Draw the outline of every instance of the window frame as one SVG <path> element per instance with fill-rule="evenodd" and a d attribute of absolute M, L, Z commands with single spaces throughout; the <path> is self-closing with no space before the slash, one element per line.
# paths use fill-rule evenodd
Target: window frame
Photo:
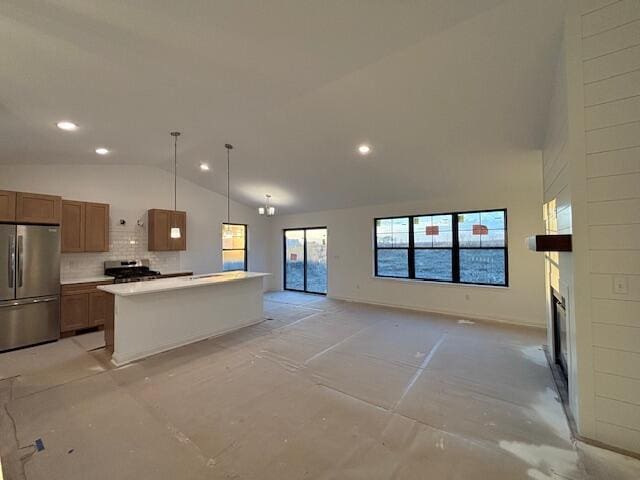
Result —
<path fill-rule="evenodd" d="M 221 240 L 222 244 L 221 255 L 222 271 L 227 272 L 248 271 L 248 224 L 223 222 L 221 232 Z M 240 226 L 244 227 L 244 249 L 230 248 L 224 248 L 224 240 L 223 236 L 224 232 L 224 229 L 227 225 L 232 226 Z M 244 251 L 244 269 L 240 269 L 224 270 L 224 251 Z"/>
<path fill-rule="evenodd" d="M 409 280 L 423 282 L 434 282 L 448 284 L 454 284 L 474 286 L 486 286 L 504 288 L 509 287 L 508 225 L 507 208 L 489 209 L 403 215 L 384 217 L 375 217 L 373 221 L 374 273 L 375 278 Z M 461 247 L 459 243 L 459 215 L 463 215 L 487 212 L 504 212 L 504 247 Z M 498 283 L 465 282 L 460 280 L 460 250 L 504 250 L 504 261 L 505 283 Z M 414 219 L 419 217 L 440 216 L 448 216 L 452 217 L 452 247 L 415 247 L 414 228 Z M 415 277 L 415 250 L 450 250 L 452 257 L 452 267 L 451 272 L 452 280 L 432 279 Z M 407 247 L 379 247 L 377 240 L 377 225 L 379 220 L 390 220 L 407 218 L 409 222 L 409 241 Z M 378 250 L 407 250 L 408 276 L 380 275 L 378 269 Z"/>

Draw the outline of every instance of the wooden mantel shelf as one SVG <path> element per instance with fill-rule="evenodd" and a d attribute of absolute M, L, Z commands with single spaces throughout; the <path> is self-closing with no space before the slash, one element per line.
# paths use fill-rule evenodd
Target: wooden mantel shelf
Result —
<path fill-rule="evenodd" d="M 572 234 L 557 234 L 555 235 L 536 235 L 528 237 L 527 240 L 528 246 L 530 250 L 540 252 L 572 252 Z"/>

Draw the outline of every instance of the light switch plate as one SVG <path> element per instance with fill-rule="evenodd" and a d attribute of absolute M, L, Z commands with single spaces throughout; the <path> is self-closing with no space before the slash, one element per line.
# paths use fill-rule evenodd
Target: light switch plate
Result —
<path fill-rule="evenodd" d="M 628 294 L 628 281 L 626 276 L 614 276 L 613 281 L 613 293 L 618 294 Z"/>

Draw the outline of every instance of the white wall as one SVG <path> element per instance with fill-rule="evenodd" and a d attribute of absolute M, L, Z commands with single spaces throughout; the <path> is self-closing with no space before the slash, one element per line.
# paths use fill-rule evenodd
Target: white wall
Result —
<path fill-rule="evenodd" d="M 460 182 L 466 184 L 475 183 L 474 187 L 453 191 L 445 198 L 436 198 L 408 203 L 362 207 L 296 215 L 278 216 L 273 219 L 272 234 L 272 260 L 270 289 L 282 289 L 283 244 L 282 233 L 283 228 L 322 226 L 328 227 L 328 295 L 332 297 L 376 303 L 540 326 L 545 325 L 545 312 L 543 256 L 527 250 L 524 237 L 543 231 L 542 212 L 542 169 L 540 151 L 506 154 L 503 162 L 485 162 L 489 165 L 502 165 L 494 169 L 488 167 L 483 177 L 477 177 L 474 182 Z M 490 209 L 508 208 L 509 276 L 510 287 L 506 288 L 455 285 L 374 278 L 373 273 L 373 222 L 375 217 L 457 211 Z M 478 156 L 478 162 L 483 162 L 483 158 Z"/>
<path fill-rule="evenodd" d="M 588 249 L 593 364 L 595 439 L 640 453 L 640 46 L 640 1 L 583 0 L 581 11 L 585 146 Z M 627 293 L 614 292 L 614 282 L 619 281 L 627 285 Z"/>
<path fill-rule="evenodd" d="M 146 211 L 151 208 L 173 208 L 173 175 L 153 167 L 117 165 L 0 165 L 0 189 L 60 195 L 67 199 L 110 203 L 110 219 L 112 236 L 117 238 L 122 229 L 118 224 L 120 219 L 125 219 L 127 223 L 126 229 L 137 230 L 136 223 L 141 217 L 146 223 Z M 146 234 L 142 235 L 144 245 L 130 252 L 120 247 L 115 251 L 104 254 L 65 254 L 65 275 L 71 276 L 69 263 L 75 262 L 75 269 L 84 269 L 88 267 L 101 272 L 104 259 L 123 254 L 128 255 L 132 254 L 149 256 L 160 268 L 191 270 L 197 273 L 202 273 L 221 270 L 221 223 L 226 220 L 226 197 L 203 188 L 186 180 L 178 178 L 177 193 L 177 209 L 187 211 L 187 251 L 178 253 L 171 252 L 155 253 L 146 251 Z M 264 271 L 268 268 L 267 223 L 252 208 L 231 202 L 231 222 L 249 224 L 249 268 L 254 271 Z"/>
<path fill-rule="evenodd" d="M 545 201 L 556 201 L 557 231 L 573 233 L 573 253 L 558 256 L 558 271 L 550 276 L 569 294 L 571 307 L 569 331 L 570 353 L 569 392 L 572 410 L 581 435 L 626 450 L 640 452 L 640 281 L 640 103 L 640 2 L 636 0 L 570 0 L 564 28 L 564 47 L 560 63 L 561 78 L 557 83 L 544 154 Z M 627 286 L 626 293 L 613 291 L 617 279 Z"/>

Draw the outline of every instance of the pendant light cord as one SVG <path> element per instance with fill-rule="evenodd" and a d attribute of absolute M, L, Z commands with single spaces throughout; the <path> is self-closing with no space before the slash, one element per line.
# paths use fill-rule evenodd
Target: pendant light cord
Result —
<path fill-rule="evenodd" d="M 174 139 L 174 211 L 177 211 L 177 136 L 175 136 Z"/>
<path fill-rule="evenodd" d="M 233 149 L 233 145 L 228 143 L 224 145 L 227 150 L 227 224 L 231 223 L 230 222 L 230 150 Z"/>

